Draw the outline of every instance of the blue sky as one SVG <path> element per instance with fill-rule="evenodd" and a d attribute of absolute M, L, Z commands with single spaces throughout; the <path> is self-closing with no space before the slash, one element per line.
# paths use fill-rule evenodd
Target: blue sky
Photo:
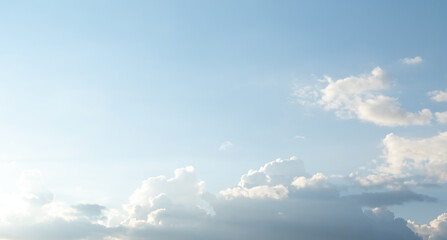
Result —
<path fill-rule="evenodd" d="M 267 163 L 285 164 L 274 160 L 303 161 L 308 184 L 298 184 L 301 175 L 297 173 L 285 183 L 278 181 L 289 193 L 315 182 L 316 173 L 324 173 L 325 191 L 329 186 L 343 197 L 357 194 L 407 191 L 436 199 L 427 201 L 410 197 L 401 204 L 369 206 L 359 205 L 365 215 L 386 212 L 418 224 L 426 224 L 446 212 L 447 155 L 443 155 L 445 123 L 440 116 L 447 110 L 447 104 L 441 95 L 447 91 L 445 10 L 447 4 L 440 1 L 196 1 L 12 1 L 0 3 L 0 163 L 2 170 L 0 190 L 5 196 L 35 193 L 47 188 L 54 198 L 40 207 L 62 202 L 76 212 L 80 203 L 120 212 L 123 226 L 132 230 L 132 214 L 122 206 L 139 205 L 128 198 L 136 194 L 135 189 L 150 189 L 152 181 L 146 186 L 141 182 L 156 176 L 172 177 L 175 169 L 194 166 L 194 176 L 207 183 L 203 191 L 221 200 L 214 205 L 200 195 L 201 202 L 208 202 L 207 208 L 231 207 L 232 196 L 250 199 L 254 196 L 268 198 L 276 195 L 256 195 L 241 179 L 251 169 L 267 179 L 275 179 L 272 174 L 258 168 Z M 31 169 L 43 183 L 35 190 L 20 190 Z M 380 184 L 364 185 L 368 175 L 388 179 Z M 392 165 L 392 161 L 418 162 L 422 165 L 408 167 Z M 0 238 L 13 239 L 22 237 L 4 231 L 0 227 Z M 256 191 L 268 191 L 273 183 L 260 183 Z M 418 226 L 409 224 L 417 236 L 427 238 Z M 432 238 L 441 237 L 444 230 L 432 227 Z M 119 239 L 138 239 L 139 235 L 121 233 Z M 108 231 L 116 226 L 93 222 L 94 226 L 105 227 Z M 337 88 L 337 80 L 348 79 L 343 87 Z M 331 84 L 323 79 L 331 77 L 335 87 L 329 91 Z M 76 219 L 58 216 L 69 224 Z M 369 81 L 364 91 L 357 87 Z M 399 150 L 394 143 L 408 146 Z M 178 176 L 192 173 L 184 169 Z M 436 157 L 423 149 L 439 153 Z M 249 195 L 238 192 L 236 185 Z M 373 75 L 378 66 L 381 74 Z M 329 93 L 336 96 L 328 100 Z"/>

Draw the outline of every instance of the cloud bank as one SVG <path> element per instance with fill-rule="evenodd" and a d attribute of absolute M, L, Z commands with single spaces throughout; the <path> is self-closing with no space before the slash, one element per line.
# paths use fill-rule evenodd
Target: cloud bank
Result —
<path fill-rule="evenodd" d="M 105 240 L 174 239 L 308 239 L 320 240 L 325 239 L 339 240 L 352 239 L 441 239 L 446 237 L 445 224 L 445 213 L 427 225 L 419 225 L 409 220 L 397 218 L 386 207 L 412 201 L 436 201 L 431 197 L 415 193 L 409 190 L 396 190 L 344 195 L 334 179 L 341 176 L 326 176 L 322 173 L 310 174 L 305 170 L 303 162 L 293 157 L 289 159 L 278 159 L 267 163 L 255 170 L 250 170 L 242 176 L 237 186 L 226 189 L 215 195 L 205 191 L 205 183 L 196 176 L 193 166 L 175 170 L 173 177 L 151 177 L 144 181 L 129 198 L 129 202 L 123 205 L 123 209 L 112 209 L 96 204 L 83 204 L 69 205 L 55 200 L 52 193 L 47 190 L 38 171 L 27 171 L 19 178 L 17 192 L 1 196 L 2 204 L 0 227 L 0 239 L 50 239 L 101 239 Z M 445 133 L 428 140 L 405 140 L 401 138 L 386 136 L 387 141 L 403 141 L 409 147 L 416 147 L 414 155 L 404 154 L 406 148 L 392 149 L 388 145 L 387 150 L 391 162 L 399 162 L 399 159 L 429 154 L 429 150 L 422 150 L 424 141 L 444 141 Z M 388 166 L 393 174 L 407 174 L 408 169 L 397 164 Z M 432 177 L 444 181 L 445 167 L 440 169 L 444 172 Z M 445 161 L 440 159 L 430 155 L 434 161 Z"/>

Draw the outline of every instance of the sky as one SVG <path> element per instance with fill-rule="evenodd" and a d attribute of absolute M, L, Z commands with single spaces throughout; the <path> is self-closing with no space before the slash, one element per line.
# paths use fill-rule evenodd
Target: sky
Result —
<path fill-rule="evenodd" d="M 0 8 L 0 239 L 77 239 L 128 240 L 151 239 L 409 239 L 438 240 L 447 238 L 447 56 L 446 3 L 442 1 L 224 1 L 47 1 L 2 1 Z"/>

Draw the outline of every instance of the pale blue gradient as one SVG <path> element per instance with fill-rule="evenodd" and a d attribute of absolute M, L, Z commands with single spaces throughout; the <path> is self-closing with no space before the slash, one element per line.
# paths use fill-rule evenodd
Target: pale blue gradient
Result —
<path fill-rule="evenodd" d="M 447 89 L 446 61 L 447 57 L 446 1 L 156 1 L 10 1 L 0 3 L 0 162 L 13 162 L 20 168 L 38 168 L 47 177 L 47 185 L 56 192 L 58 199 L 74 202 L 100 202 L 112 207 L 121 206 L 142 180 L 150 176 L 170 175 L 173 169 L 193 164 L 197 173 L 207 184 L 207 191 L 215 192 L 236 184 L 242 174 L 274 159 L 295 156 L 303 160 L 309 173 L 348 174 L 382 156 L 380 142 L 389 132 L 408 137 L 429 137 L 446 130 L 446 126 L 435 123 L 429 126 L 384 127 L 356 120 L 342 120 L 318 107 L 300 105 L 292 95 L 294 86 L 312 84 L 326 74 L 336 79 L 369 72 L 378 65 L 390 74 L 394 85 L 386 94 L 396 97 L 405 109 L 413 112 L 425 107 L 438 111 L 447 111 L 447 104 L 431 102 L 426 92 Z M 440 206 L 445 206 L 447 195 L 441 191 L 430 191 L 430 195 L 439 198 L 438 203 L 417 203 L 418 213 L 404 206 L 395 209 L 395 214 L 424 222 L 440 214 Z M 425 62 L 412 66 L 402 65 L 401 58 L 421 56 Z M 219 152 L 219 145 L 230 140 L 234 146 Z M 306 138 L 296 139 L 297 134 Z"/>

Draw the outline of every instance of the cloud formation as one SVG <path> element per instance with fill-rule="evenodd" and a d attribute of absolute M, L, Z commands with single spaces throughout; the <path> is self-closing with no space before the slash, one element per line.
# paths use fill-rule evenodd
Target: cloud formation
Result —
<path fill-rule="evenodd" d="M 439 123 L 447 123 L 447 111 L 443 112 L 437 112 L 435 113 L 436 119 Z"/>
<path fill-rule="evenodd" d="M 442 240 L 447 239 L 447 213 L 443 213 L 433 220 L 428 224 L 424 224 L 420 225 L 414 222 L 415 221 L 408 220 L 408 226 L 416 233 L 422 237 L 423 237 L 423 240 Z"/>
<path fill-rule="evenodd" d="M 226 141 L 220 145 L 219 150 L 220 151 L 224 151 L 228 149 L 233 146 L 233 143 L 230 141 Z"/>
<path fill-rule="evenodd" d="M 402 59 L 402 63 L 409 65 L 412 65 L 417 64 L 423 62 L 423 61 L 422 57 L 418 56 L 411 58 L 410 57 Z"/>
<path fill-rule="evenodd" d="M 22 213 L 10 212 L 0 223 L 0 238 L 13 240 L 20 239 L 38 239 L 54 240 L 59 239 L 98 240 L 134 240 L 151 239 L 155 240 L 186 239 L 220 239 L 224 240 L 233 239 L 312 239 L 316 240 L 375 239 L 411 240 L 422 239 L 414 232 L 422 235 L 423 229 L 429 228 L 431 236 L 445 236 L 437 222 L 432 222 L 429 227 L 416 225 L 412 222 L 397 218 L 384 207 L 409 201 L 431 201 L 429 197 L 411 192 L 390 192 L 342 196 L 336 186 L 330 183 L 331 178 L 320 173 L 312 175 L 307 174 L 301 161 L 294 158 L 285 160 L 279 159 L 265 164 L 256 170 L 251 170 L 242 176 L 238 186 L 225 190 L 217 195 L 205 192 L 205 183 L 197 178 L 192 167 L 176 169 L 172 178 L 162 176 L 149 178 L 142 183 L 129 198 L 129 202 L 121 209 L 109 209 L 101 205 L 84 203 L 70 206 L 56 201 L 52 198 L 41 197 L 46 200 L 35 201 L 35 197 L 20 198 L 27 207 Z M 47 196 L 48 191 L 43 185 L 37 172 L 27 173 L 18 182 L 26 187 L 19 191 L 20 196 Z M 38 184 L 30 187 L 28 179 L 37 180 Z M 276 193 L 260 195 L 275 189 Z M 400 197 L 397 202 L 392 200 L 396 195 Z M 231 191 L 233 195 L 229 198 L 227 191 Z M 234 195 L 234 191 L 240 191 L 239 195 Z M 368 205 L 371 209 L 361 210 Z M 378 199 L 373 201 L 364 199 Z"/>
<path fill-rule="evenodd" d="M 205 183 L 196 178 L 193 167 L 187 167 L 175 170 L 175 176 L 172 178 L 167 178 L 163 176 L 149 178 L 143 182 L 141 187 L 134 192 L 129 199 L 129 203 L 124 206 L 128 216 L 124 223 L 129 226 L 135 226 L 147 224 L 158 225 L 165 225 L 174 226 L 179 225 L 194 224 L 194 221 L 202 218 L 206 218 L 210 213 L 211 209 L 202 198 Z"/>
<path fill-rule="evenodd" d="M 369 170 L 365 176 L 356 172 L 352 173 L 347 177 L 365 187 L 386 187 L 395 189 L 399 189 L 405 186 L 423 185 L 426 184 L 442 184 L 447 183 L 447 150 L 445 146 L 447 146 L 447 132 L 442 132 L 435 136 L 426 138 L 407 138 L 398 136 L 392 133 L 388 134 L 382 141 L 383 151 L 382 161 L 377 163 L 375 167 Z"/>
<path fill-rule="evenodd" d="M 363 74 L 359 76 L 350 76 L 342 79 L 334 80 L 326 76 L 326 83 L 324 86 L 318 85 L 312 87 L 308 86 L 296 89 L 294 95 L 298 97 L 301 103 L 313 103 L 321 106 L 326 110 L 333 110 L 338 117 L 343 118 L 357 118 L 361 120 L 384 126 L 428 125 L 434 116 L 429 109 L 423 109 L 417 112 L 408 112 L 401 108 L 397 98 L 381 95 L 380 91 L 389 88 L 389 80 L 386 73 L 380 67 L 376 67 L 368 74 Z"/>
<path fill-rule="evenodd" d="M 432 91 L 427 94 L 430 96 L 432 97 L 430 98 L 434 101 L 439 102 L 447 102 L 447 93 L 446 91 L 436 90 L 434 91 Z"/>

